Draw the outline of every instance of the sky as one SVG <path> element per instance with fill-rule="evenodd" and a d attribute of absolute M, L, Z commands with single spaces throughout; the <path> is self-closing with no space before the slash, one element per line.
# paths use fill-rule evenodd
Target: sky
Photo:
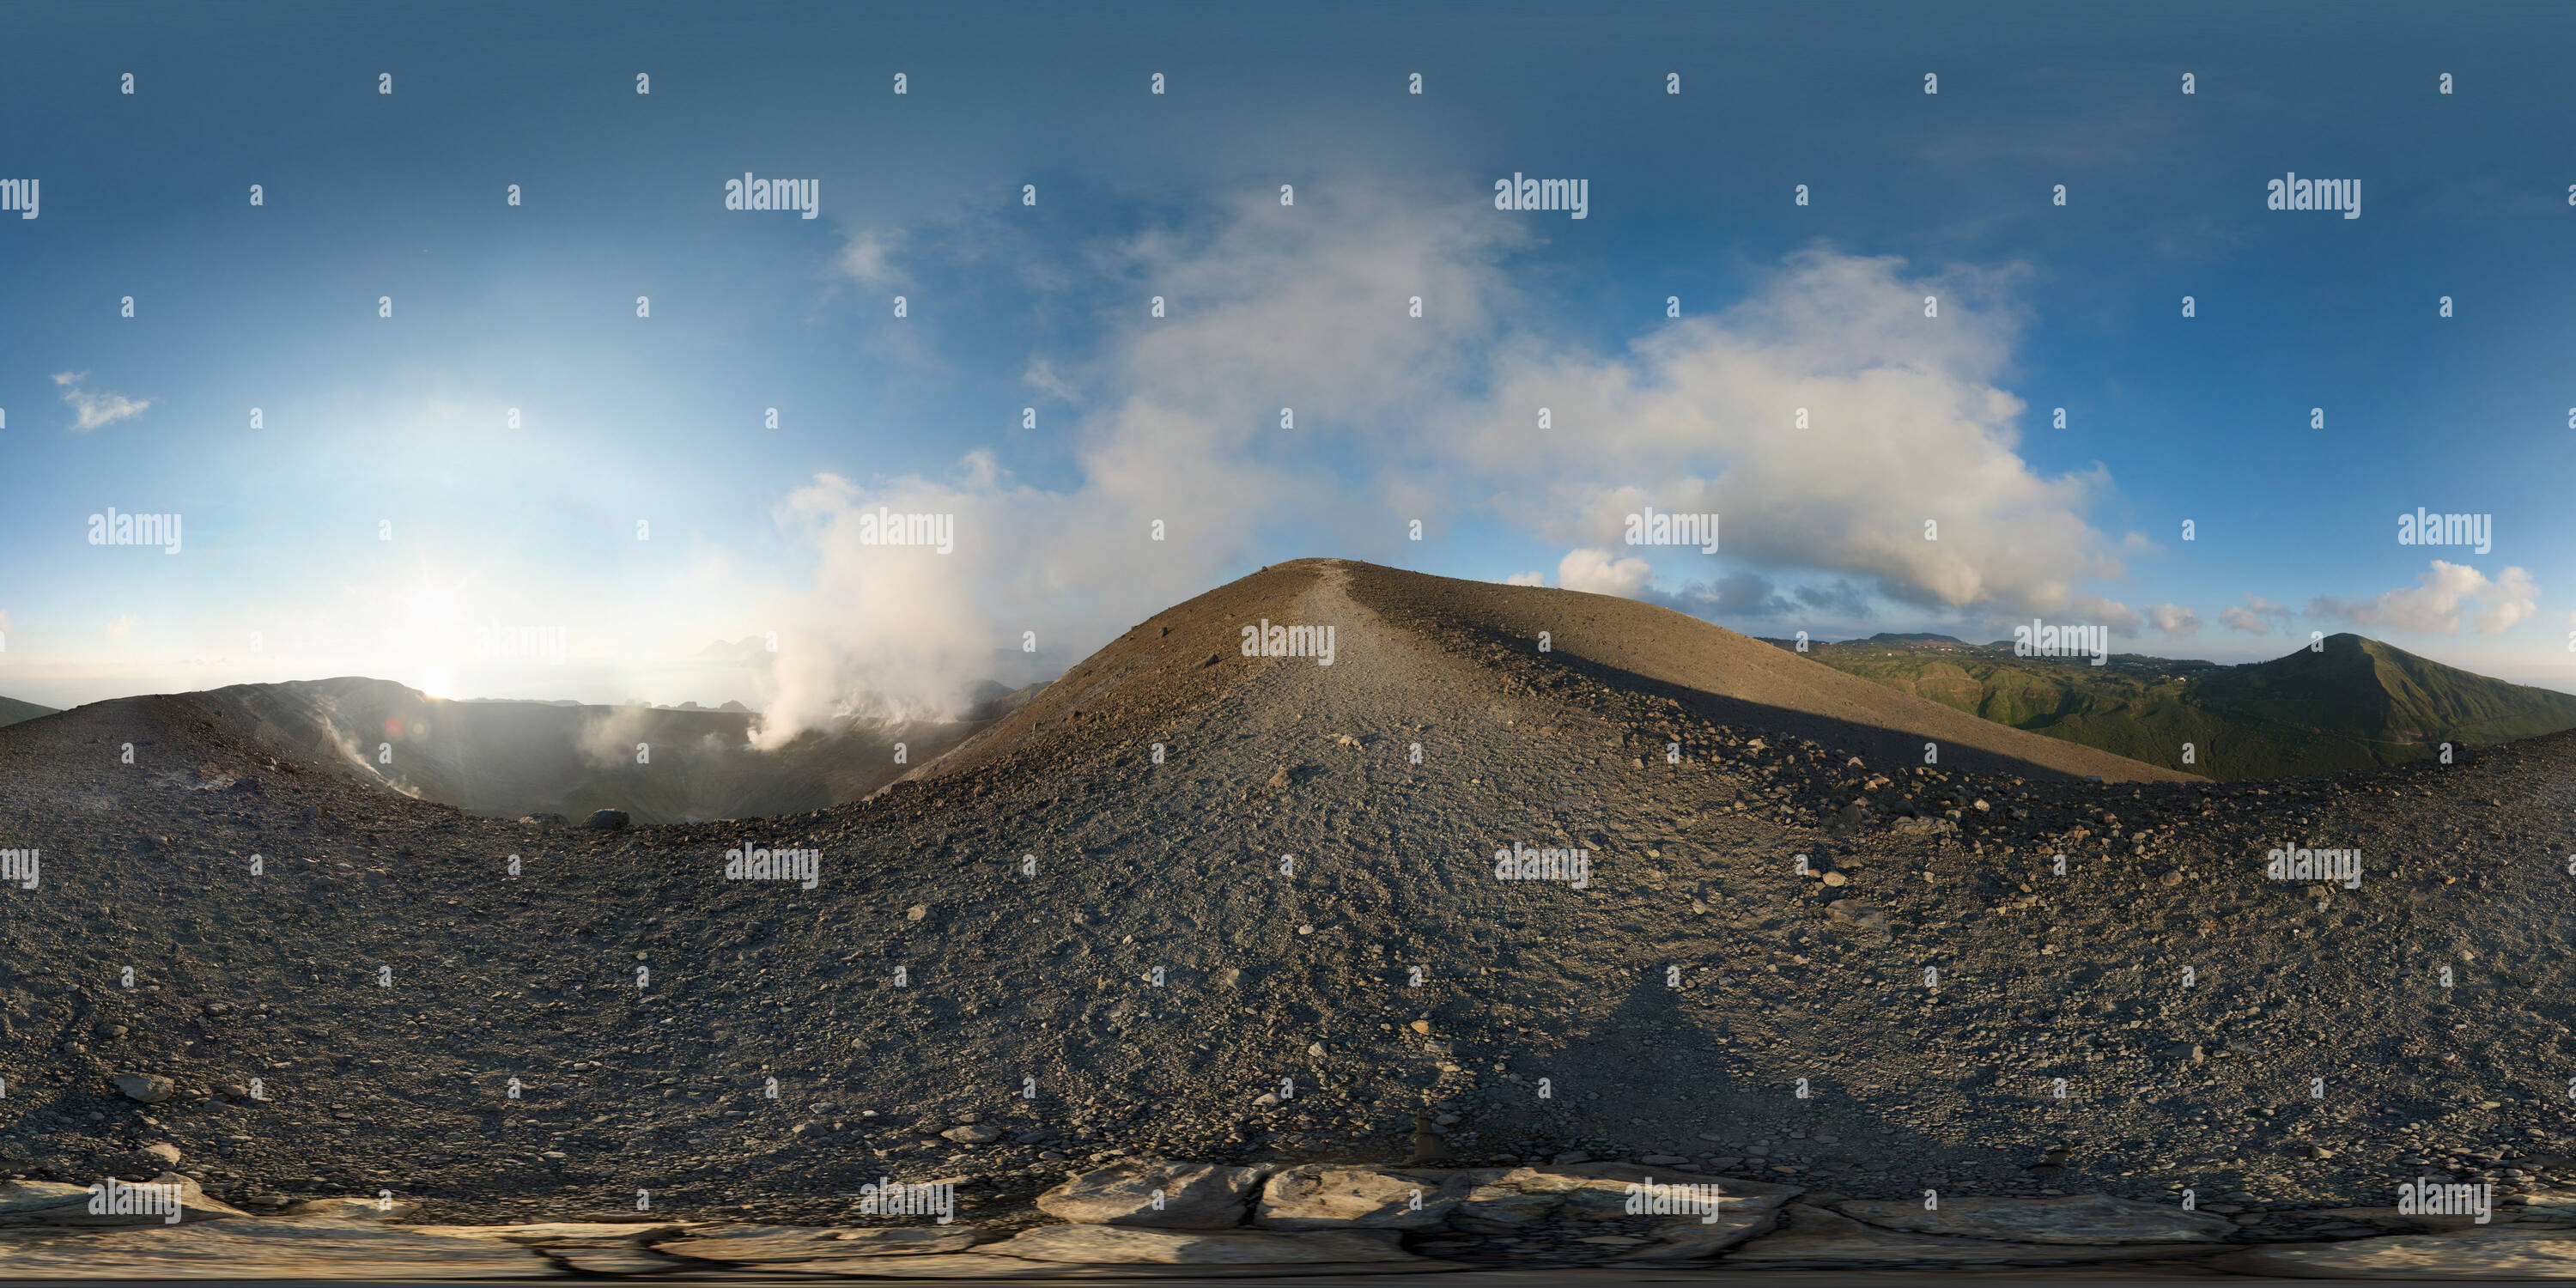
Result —
<path fill-rule="evenodd" d="M 2245 662 L 2348 629 L 2481 673 L 2576 691 L 2576 516 L 2563 501 L 2576 431 L 2576 368 L 2565 362 L 2576 276 L 2576 108 L 2551 57 L 2576 26 L 2565 6 L 1896 4 L 853 5 L 114 3 L 13 5 L 0 57 L 0 179 L 36 181 L 37 217 L 0 213 L 0 694 L 43 703 L 362 673 L 452 696 L 751 703 L 784 732 L 856 705 L 950 705 L 968 681 L 1045 679 L 1161 608 L 1272 562 L 1314 555 L 1633 596 L 1766 637 L 1930 630 L 1994 640 L 2022 621 L 2106 624 L 2118 650 Z M 1719 515 L 1720 546 L 1628 544 L 1627 519 L 1648 512 Z M 1498 178 L 1581 180 L 1583 212 L 1495 208 Z M 2358 214 L 2267 207 L 2269 180 L 2357 183 Z M 815 212 L 726 208 L 728 179 L 810 181 Z M 2406 544 L 2398 519 L 2417 510 L 2484 517 L 2481 544 Z M 948 549 L 877 542 L 877 514 L 948 516 Z M 110 514 L 178 517 L 179 540 L 118 545 Z"/>

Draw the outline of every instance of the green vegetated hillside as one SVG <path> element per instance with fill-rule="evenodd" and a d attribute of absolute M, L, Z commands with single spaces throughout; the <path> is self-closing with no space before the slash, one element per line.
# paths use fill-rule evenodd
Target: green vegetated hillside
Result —
<path fill-rule="evenodd" d="M 0 727 L 56 713 L 56 709 L 5 697 L 0 695 Z"/>
<path fill-rule="evenodd" d="M 1938 635 L 1879 635 L 1866 640 L 1810 645 L 1810 659 L 2000 723 L 2158 764 L 2225 779 L 2311 774 L 2432 758 L 2443 741 L 2474 747 L 2576 728 L 2576 695 L 2495 680 L 2346 632 L 2270 661 L 2237 666 L 2117 653 L 2099 668 L 2082 659 L 2017 658 L 2009 641 L 1977 646 Z M 2194 747 L 2194 763 L 2183 764 L 2184 744 Z"/>

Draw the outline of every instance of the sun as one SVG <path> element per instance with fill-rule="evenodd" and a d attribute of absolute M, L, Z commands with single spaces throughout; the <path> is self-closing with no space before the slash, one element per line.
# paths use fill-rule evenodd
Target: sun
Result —
<path fill-rule="evenodd" d="M 448 667 L 431 667 L 422 677 L 419 687 L 423 694 L 431 698 L 448 699 L 452 697 L 453 677 Z"/>

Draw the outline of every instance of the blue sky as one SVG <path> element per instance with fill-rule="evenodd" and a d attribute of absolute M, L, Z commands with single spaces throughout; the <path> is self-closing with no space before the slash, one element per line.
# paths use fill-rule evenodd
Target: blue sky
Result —
<path fill-rule="evenodd" d="M 2349 628 L 2488 674 L 2576 689 L 2569 336 L 2571 107 L 2549 58 L 2576 21 L 2564 8 L 1999 4 L 1294 6 L 348 5 L 99 3 L 13 7 L 0 65 L 0 177 L 40 180 L 39 218 L 0 215 L 0 692 L 45 703 L 354 671 L 461 695 L 724 701 L 817 712 L 857 689 L 928 699 L 961 678 L 1038 679 L 1167 604 L 1269 562 L 1318 553 L 1652 598 L 1759 635 L 1933 629 L 1992 639 L 2028 616 L 2112 623 L 2122 649 L 2244 661 Z M 1624 546 L 1619 517 L 1644 505 L 1724 515 L 1721 553 Z M 855 520 L 876 507 L 957 515 L 952 555 L 864 544 Z M 2362 217 L 2265 209 L 2265 181 L 2290 173 L 2361 181 Z M 2414 508 L 2493 515 L 2491 551 L 2399 545 L 2394 519 Z M 88 544 L 88 518 L 107 509 L 183 516 L 182 552 Z M 1588 218 L 1491 208 L 1496 177 L 1583 178 Z M 726 178 L 816 179 L 819 217 L 723 209 Z M 562 631 L 563 662 L 476 647 L 490 625 Z"/>

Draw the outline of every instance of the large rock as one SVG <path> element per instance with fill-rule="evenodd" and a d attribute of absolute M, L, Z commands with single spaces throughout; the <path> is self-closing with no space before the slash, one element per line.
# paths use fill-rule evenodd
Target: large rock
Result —
<path fill-rule="evenodd" d="M 1076 1264 L 987 1255 L 978 1253 L 892 1257 L 863 1260 L 799 1263 L 792 1268 L 796 1278 L 833 1275 L 888 1279 L 961 1279 L 981 1282 L 1028 1280 L 1108 1280 L 1122 1282 L 1163 1279 L 1192 1283 L 1228 1278 L 1276 1279 L 1291 1276 L 1319 1279 L 1451 1271 L 1477 1268 L 1459 1263 L 1420 1257 L 1385 1262 L 1212 1263 L 1186 1264 L 1134 1263 Z"/>
<path fill-rule="evenodd" d="M 1034 1228 L 984 1250 L 989 1255 L 1047 1262 L 1094 1264 L 1171 1264 L 1175 1265 L 1394 1262 L 1409 1259 L 1393 1230 L 1341 1230 L 1292 1233 L 1260 1231 L 1184 1231 L 1097 1225 L 1061 1225 Z"/>
<path fill-rule="evenodd" d="M 1266 1169 L 1144 1159 L 1127 1161 L 1081 1174 L 1041 1194 L 1034 1202 L 1041 1211 L 1072 1223 L 1175 1229 L 1227 1229 L 1242 1224 L 1255 1187 L 1260 1185 Z M 1153 1198 L 1158 1190 L 1163 1195 L 1159 1211 Z"/>
<path fill-rule="evenodd" d="M 1724 1259 L 1727 1266 L 1862 1267 L 1964 1265 L 2055 1265 L 2115 1261 L 2160 1260 L 2206 1256 L 2218 1249 L 2211 1244 L 2121 1245 L 2028 1244 L 1918 1234 L 1881 1229 L 1819 1206 L 1793 1203 L 1786 1206 L 1787 1224 L 1782 1230 L 1752 1239 Z"/>
<path fill-rule="evenodd" d="M 283 1206 L 271 1215 L 291 1219 L 363 1221 L 380 1223 L 401 1219 L 417 1212 L 419 1205 L 405 1201 L 382 1203 L 377 1199 L 354 1197 L 334 1197 L 302 1200 Z"/>
<path fill-rule="evenodd" d="M 479 1279 L 556 1277 L 560 1272 L 538 1252 L 506 1241 L 426 1236 L 402 1227 L 354 1222 L 248 1218 L 209 1224 L 0 1240 L 0 1279 L 106 1279 L 137 1281 L 208 1278 L 237 1279 Z"/>
<path fill-rule="evenodd" d="M 90 1194 L 85 1186 L 45 1181 L 0 1182 L 0 1222 L 29 1219 L 46 1210 L 73 1204 L 86 1205 Z"/>
<path fill-rule="evenodd" d="M 2098 1194 L 2047 1198 L 1961 1197 L 1942 1199 L 1937 1210 L 1927 1211 L 1916 1201 L 1846 1201 L 1836 1206 L 1843 1214 L 1881 1228 L 1931 1234 L 2047 1244 L 2118 1245 L 2230 1241 L 2240 1227 L 2222 1215 L 2183 1210 L 2178 1207 Z"/>
<path fill-rule="evenodd" d="M 1656 1263 L 1698 1261 L 1716 1257 L 1757 1235 L 1767 1233 L 1779 1226 L 1780 1214 L 1771 1210 L 1760 1210 L 1744 1214 L 1720 1213 L 1713 1221 L 1697 1218 L 1682 1220 L 1658 1230 L 1655 1242 L 1647 1246 L 1612 1258 L 1618 1263 Z"/>
<path fill-rule="evenodd" d="M 2241 1274 L 2293 1278 L 2465 1280 L 2576 1279 L 2576 1241 L 2565 1237 L 2566 1231 L 2504 1230 L 2461 1237 L 2402 1235 L 2332 1243 L 2263 1245 L 2223 1255 L 2206 1264 Z"/>
<path fill-rule="evenodd" d="M 1319 1164 L 1287 1168 L 1270 1177 L 1262 1192 L 1255 1225 L 1274 1230 L 1406 1229 L 1423 1230 L 1441 1227 L 1478 1184 L 1502 1177 L 1503 1169 L 1392 1169 Z"/>
<path fill-rule="evenodd" d="M 618 1222 L 551 1222 L 496 1225 L 427 1225 L 404 1227 L 415 1232 L 442 1237 L 471 1238 L 510 1242 L 535 1247 L 583 1247 L 606 1248 L 635 1245 L 676 1238 L 685 1227 L 677 1222 L 632 1223 Z"/>
<path fill-rule="evenodd" d="M 628 813 L 612 809 L 600 809 L 590 814 L 580 826 L 586 829 L 601 830 L 619 830 L 628 827 L 630 821 Z"/>
<path fill-rule="evenodd" d="M 1632 1193 L 1646 1184 L 1716 1186 L 1723 1215 L 1770 1213 L 1802 1191 L 1793 1186 L 1614 1162 L 1604 1162 L 1484 1173 L 1448 1216 L 1451 1228 L 1478 1233 L 1502 1233 L 1549 1220 L 1605 1220 L 1626 1218 Z M 1691 1221 L 1694 1217 L 1675 1217 L 1675 1223 Z"/>
<path fill-rule="evenodd" d="M 974 1227 L 893 1226 L 855 1229 L 737 1225 L 692 1229 L 685 1237 L 650 1243 L 655 1251 L 670 1255 L 747 1264 L 774 1264 L 885 1256 L 907 1256 L 961 1252 L 974 1246 L 984 1236 Z"/>
<path fill-rule="evenodd" d="M 146 1104 L 157 1104 L 169 1100 L 175 1093 L 175 1085 L 172 1079 L 156 1074 L 126 1073 L 116 1075 L 113 1081 L 118 1090 L 129 1099 Z"/>
<path fill-rule="evenodd" d="M 79 1204 L 50 1207 L 31 1214 L 39 1223 L 62 1226 L 130 1226 L 178 1224 L 246 1217 L 248 1213 L 205 1195 L 198 1181 L 173 1172 L 163 1172 L 144 1184 L 176 1186 L 180 1221 L 172 1224 L 164 1215 L 90 1213 L 86 1195 Z"/>

